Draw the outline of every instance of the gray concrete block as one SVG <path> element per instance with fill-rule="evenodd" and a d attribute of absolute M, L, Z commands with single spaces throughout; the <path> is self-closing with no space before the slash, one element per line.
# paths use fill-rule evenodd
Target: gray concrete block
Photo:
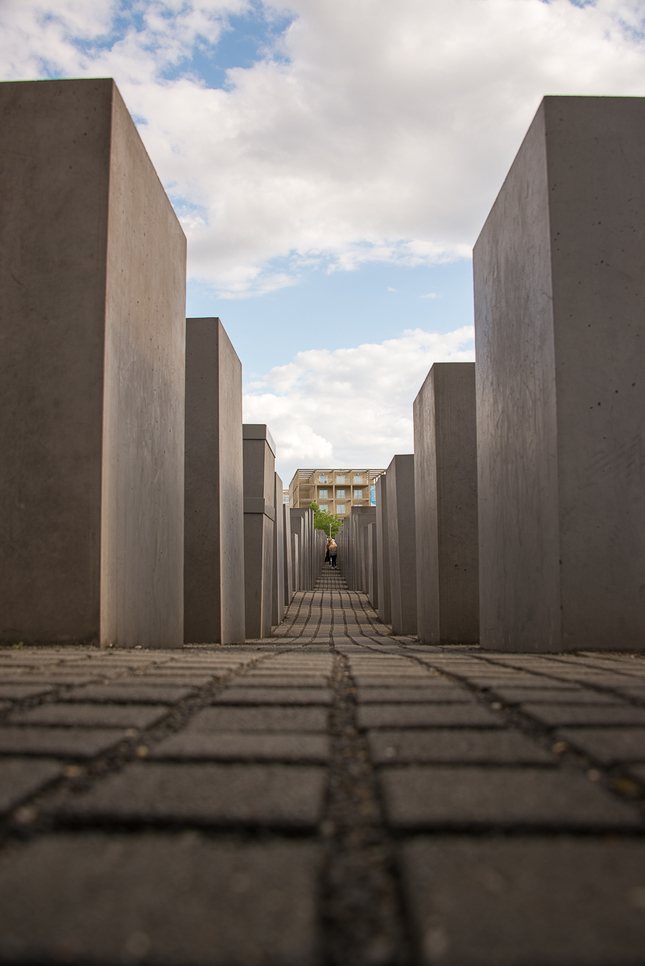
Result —
<path fill-rule="evenodd" d="M 250 731 L 255 732 L 288 732 L 309 733 L 326 732 L 328 725 L 328 710 L 322 706 L 301 707 L 297 706 L 226 707 L 218 706 L 205 709 L 197 714 L 188 725 L 188 730 L 208 734 L 214 732 Z"/>
<path fill-rule="evenodd" d="M 19 700 L 48 693 L 53 689 L 48 685 L 34 685 L 14 683 L 2 683 L 0 686 L 0 699 Z"/>
<path fill-rule="evenodd" d="M 139 821 L 174 821 L 213 825 L 236 823 L 304 827 L 313 827 L 320 819 L 325 783 L 325 769 L 313 766 L 210 764 L 151 764 L 130 764 L 124 771 L 108 777 L 94 786 L 88 793 L 74 797 L 61 806 L 62 813 L 80 818 Z"/>
<path fill-rule="evenodd" d="M 11 726 L 3 725 L 0 729 L 0 754 L 51 756 L 76 759 L 86 759 L 110 750 L 125 738 L 127 732 L 114 729 L 90 728 L 75 730 L 69 727 L 57 727 Z"/>
<path fill-rule="evenodd" d="M 292 601 L 295 590 L 294 583 L 294 563 L 292 547 L 291 520 L 289 505 L 282 502 L 283 526 L 283 546 L 284 568 L 284 604 L 287 608 Z"/>
<path fill-rule="evenodd" d="M 443 827 L 448 828 L 487 827 L 618 828 L 637 828 L 642 824 L 637 809 L 613 797 L 581 775 L 544 768 L 525 768 L 462 766 L 419 766 L 384 769 L 380 776 L 389 821 L 396 827 L 404 828 Z"/>
<path fill-rule="evenodd" d="M 59 763 L 44 760 L 15 758 L 11 759 L 0 760 L 0 814 L 5 814 L 17 806 L 27 797 L 38 791 L 44 786 L 62 774 L 63 766 Z"/>
<path fill-rule="evenodd" d="M 419 687 L 398 686 L 395 681 L 392 687 L 358 687 L 356 697 L 359 704 L 373 704 L 392 703 L 396 704 L 419 703 L 423 704 L 430 703 L 473 703 L 474 699 L 465 689 L 446 687 Z"/>
<path fill-rule="evenodd" d="M 436 363 L 432 367 L 414 402 L 414 448 L 417 600 L 418 636 L 423 643 L 477 644 L 479 636 L 479 596 L 475 363 Z"/>
<path fill-rule="evenodd" d="M 10 724 L 33 725 L 37 726 L 46 725 L 71 727 L 110 728 L 146 728 L 160 720 L 168 713 L 168 708 L 163 706 L 116 705 L 60 703 L 48 703 L 29 710 L 15 713 L 9 718 Z"/>
<path fill-rule="evenodd" d="M 368 740 L 373 761 L 377 764 L 423 763 L 549 765 L 555 764 L 555 757 L 520 733 L 512 731 L 473 729 L 390 730 L 383 729 L 368 732 Z"/>
<path fill-rule="evenodd" d="M 615 705 L 620 703 L 617 698 L 610 695 L 596 692 L 585 689 L 569 690 L 550 688 L 539 689 L 535 688 L 517 688 L 495 687 L 495 694 L 508 704 L 540 703 L 565 703 L 569 705 Z"/>
<path fill-rule="evenodd" d="M 243 502 L 242 385 L 242 369 L 240 361 L 219 318 L 196 318 L 186 320 L 185 516 L 184 575 L 184 642 L 214 642 L 225 644 L 244 642 L 244 527 Z"/>
<path fill-rule="evenodd" d="M 244 480 L 244 550 L 245 572 L 245 622 L 247 639 L 270 638 L 273 603 L 273 546 L 276 511 L 273 501 L 275 497 L 275 445 L 266 426 L 262 424 L 243 424 Z"/>
<path fill-rule="evenodd" d="M 272 625 L 280 625 L 284 619 L 285 607 L 285 549 L 283 487 L 282 479 L 275 473 L 274 478 L 274 505 L 276 513 L 273 535 L 273 579 L 272 602 Z"/>
<path fill-rule="evenodd" d="M 387 515 L 387 474 L 383 474 L 376 480 L 376 536 L 379 555 L 378 580 L 378 613 L 384 624 L 389 624 L 391 620 L 391 612 L 390 567 Z"/>
<path fill-rule="evenodd" d="M 645 860 L 645 845 L 640 841 L 590 841 L 563 837 L 486 841 L 461 838 L 441 839 L 431 838 L 404 843 L 401 850 L 403 879 L 419 945 L 416 963 L 454 966 L 472 962 L 482 966 L 515 966 L 608 963 L 624 966 L 640 961 L 645 943 L 645 919 L 642 908 L 642 871 Z"/>
<path fill-rule="evenodd" d="M 149 704 L 173 704 L 194 693 L 192 688 L 187 687 L 163 686 L 128 685 L 114 684 L 112 685 L 90 685 L 67 693 L 59 697 L 59 701 L 84 703 Z"/>
<path fill-rule="evenodd" d="M 396 455 L 387 469 L 387 493 L 388 509 L 387 513 L 392 629 L 393 635 L 416 635 L 417 619 L 416 546 L 415 510 L 414 455 Z"/>
<path fill-rule="evenodd" d="M 302 764 L 327 762 L 329 758 L 329 738 L 325 735 L 308 734 L 252 733 L 238 731 L 230 733 L 222 732 L 207 734 L 190 731 L 185 731 L 167 738 L 154 748 L 151 757 L 155 759 L 178 760 L 241 761 L 270 761 L 293 762 Z"/>
<path fill-rule="evenodd" d="M 626 762 L 645 762 L 645 727 L 617 727 L 595 727 L 565 728 L 559 732 L 559 737 L 569 742 L 574 746 L 603 764 L 610 764 Z"/>
<path fill-rule="evenodd" d="M 481 600 L 481 642 L 484 647 L 511 650 L 645 649 L 645 491 L 642 486 L 643 412 L 645 408 L 645 324 L 642 311 L 642 281 L 645 257 L 639 235 L 645 214 L 645 184 L 641 178 L 645 138 L 645 103 L 641 97 L 545 97 L 477 242 L 474 257 L 476 331 Z"/>
<path fill-rule="evenodd" d="M 61 950 L 78 962 L 139 962 L 190 963 L 196 966 L 224 966 L 263 963 L 285 966 L 314 966 L 318 961 L 316 894 L 321 855 L 315 845 L 300 842 L 236 843 L 215 842 L 194 834 L 181 836 L 148 833 L 145 837 L 90 834 L 77 838 L 64 834 L 43 838 L 4 855 L 0 863 L 0 896 L 5 924 L 0 941 L 0 958 L 28 962 L 57 961 Z M 87 902 L 88 896 L 100 896 L 100 902 Z"/>
<path fill-rule="evenodd" d="M 59 643 L 97 642 L 158 647 L 179 646 L 183 639 L 183 485 L 186 238 L 112 79 L 7 83 L 0 85 L 0 203 L 3 213 L 0 235 L 0 290 L 3 302 L 3 324 L 0 339 L 0 449 L 13 455 L 0 466 L 0 641 Z"/>
<path fill-rule="evenodd" d="M 237 688 L 228 688 L 219 694 L 213 701 L 219 704 L 290 705 L 328 705 L 332 703 L 332 694 L 330 690 L 323 688 L 261 687 Z"/>
<path fill-rule="evenodd" d="M 473 703 L 471 704 L 429 704 L 425 705 L 389 704 L 373 704 L 360 706 L 357 715 L 358 724 L 360 728 L 425 727 L 475 727 L 496 728 L 504 726 L 502 719 L 481 705 Z"/>
<path fill-rule="evenodd" d="M 607 725 L 619 726 L 624 725 L 638 725 L 645 726 L 645 708 L 639 708 L 625 704 L 621 706 L 605 705 L 554 704 L 540 703 L 523 703 L 522 710 L 541 723 L 549 726 L 582 725 L 596 726 Z"/>

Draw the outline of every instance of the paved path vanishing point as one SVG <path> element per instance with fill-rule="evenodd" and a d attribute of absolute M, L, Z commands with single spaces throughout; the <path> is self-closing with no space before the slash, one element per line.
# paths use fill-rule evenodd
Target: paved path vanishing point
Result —
<path fill-rule="evenodd" d="M 490 653 L 474 647 L 429 647 L 389 634 L 362 594 L 346 592 L 341 576 L 325 570 L 314 592 L 298 593 L 276 638 L 241 646 L 191 646 L 173 651 L 27 647 L 0 649 L 0 807 L 4 817 L 0 869 L 0 963 L 156 964 L 186 966 L 284 966 L 435 963 L 468 966 L 632 966 L 645 962 L 645 847 L 643 809 L 645 778 L 645 657 L 616 653 L 540 655 Z"/>

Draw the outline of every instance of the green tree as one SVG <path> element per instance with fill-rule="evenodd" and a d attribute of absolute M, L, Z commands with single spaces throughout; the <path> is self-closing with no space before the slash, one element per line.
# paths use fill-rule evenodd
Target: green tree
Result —
<path fill-rule="evenodd" d="M 335 514 L 331 514 L 326 511 L 321 510 L 319 506 L 316 502 L 311 502 L 307 508 L 314 511 L 314 527 L 326 533 L 327 536 L 335 537 L 342 525 L 341 521 Z"/>

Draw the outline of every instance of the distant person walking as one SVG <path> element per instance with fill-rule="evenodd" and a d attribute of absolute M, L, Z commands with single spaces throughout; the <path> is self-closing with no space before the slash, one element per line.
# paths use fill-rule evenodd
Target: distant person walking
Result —
<path fill-rule="evenodd" d="M 337 565 L 337 544 L 331 536 L 328 541 L 328 550 L 332 569 L 336 569 Z"/>

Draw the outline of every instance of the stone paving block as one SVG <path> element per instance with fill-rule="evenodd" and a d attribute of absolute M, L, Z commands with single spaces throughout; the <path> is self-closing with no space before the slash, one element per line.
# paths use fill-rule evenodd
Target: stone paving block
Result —
<path fill-rule="evenodd" d="M 45 685 L 36 685 L 12 683 L 0 683 L 0 699 L 20 700 L 48 693 L 52 690 L 51 686 Z"/>
<path fill-rule="evenodd" d="M 328 687 L 328 678 L 323 675 L 306 675 L 302 674 L 294 675 L 280 674 L 273 675 L 267 674 L 243 675 L 226 686 L 231 688 L 264 687 L 271 687 L 324 688 Z"/>
<path fill-rule="evenodd" d="M 434 688 L 438 690 L 456 688 L 455 683 L 444 679 L 436 679 L 424 674 L 402 675 L 398 673 L 384 672 L 379 675 L 360 675 L 352 672 L 352 676 L 358 687 L 381 687 L 385 685 L 389 687 L 426 688 Z"/>
<path fill-rule="evenodd" d="M 155 672 L 154 674 L 133 676 L 118 680 L 119 685 L 126 685 L 137 686 L 144 685 L 148 686 L 157 685 L 169 686 L 167 685 L 195 687 L 199 688 L 210 684 L 226 676 L 226 673 L 216 674 L 196 674 L 185 672 L 178 672 L 166 675 L 160 675 Z"/>
<path fill-rule="evenodd" d="M 569 705 L 623 705 L 616 697 L 584 689 L 564 691 L 550 688 L 540 689 L 523 689 L 502 687 L 495 689 L 495 693 L 505 702 L 509 704 L 542 703 L 565 703 Z"/>
<path fill-rule="evenodd" d="M 645 845 L 642 841 L 594 841 L 559 838 L 493 840 L 420 838 L 405 843 L 401 848 L 403 880 L 417 935 L 419 952 L 415 962 L 451 966 L 628 966 L 641 962 L 645 945 L 645 916 L 643 912 Z"/>
<path fill-rule="evenodd" d="M 213 703 L 221 704 L 258 705 L 264 704 L 287 705 L 330 705 L 332 701 L 331 692 L 326 689 L 318 688 L 267 688 L 255 687 L 245 688 L 240 687 L 224 690 L 213 699 Z"/>
<path fill-rule="evenodd" d="M 323 763 L 329 760 L 329 740 L 326 735 L 306 734 L 296 734 L 235 732 L 231 733 L 221 732 L 207 734 L 190 731 L 185 731 L 168 738 L 152 749 L 151 757 L 155 759 L 221 761 L 274 761 L 310 763 Z"/>
<path fill-rule="evenodd" d="M 586 706 L 580 705 L 552 704 L 536 704 L 524 703 L 521 708 L 533 718 L 549 726 L 584 725 L 594 726 L 609 725 L 645 725 L 645 709 L 638 708 L 625 704 L 620 707 L 601 705 Z"/>
<path fill-rule="evenodd" d="M 359 687 L 355 693 L 360 704 L 373 703 L 472 703 L 476 700 L 467 690 L 456 687 L 451 688 L 392 686 L 394 687 Z"/>
<path fill-rule="evenodd" d="M 627 687 L 621 686 L 616 689 L 619 693 L 628 697 L 642 702 L 645 701 L 645 685 L 641 686 L 629 686 Z"/>
<path fill-rule="evenodd" d="M 367 732 L 372 760 L 377 764 L 410 763 L 501 764 L 536 764 L 555 765 L 554 756 L 520 733 L 506 730 L 462 729 L 421 729 L 391 730 L 384 729 Z"/>
<path fill-rule="evenodd" d="M 261 732 L 292 732 L 307 733 L 326 732 L 328 725 L 329 710 L 322 706 L 303 707 L 289 706 L 238 707 L 223 706 L 206 708 L 194 716 L 188 724 L 187 731 L 209 734 L 213 732 Z"/>
<path fill-rule="evenodd" d="M 559 731 L 559 736 L 590 756 L 604 764 L 608 764 L 624 762 L 645 762 L 645 728 L 639 727 L 628 728 L 624 727 L 594 728 L 587 727 L 583 728 L 567 728 Z"/>
<path fill-rule="evenodd" d="M 67 693 L 61 696 L 59 700 L 67 702 L 82 702 L 128 704 L 132 703 L 151 704 L 172 704 L 192 694 L 194 689 L 187 687 L 135 685 L 128 685 L 123 687 L 119 684 L 90 685 Z"/>
<path fill-rule="evenodd" d="M 480 705 L 452 704 L 435 705 L 375 704 L 359 706 L 357 715 L 359 727 L 363 728 L 428 727 L 503 727 L 504 723 L 501 718 Z"/>
<path fill-rule="evenodd" d="M 105 678 L 106 674 L 85 675 L 65 674 L 55 675 L 49 672 L 39 672 L 32 674 L 25 673 L 12 675 L 2 674 L 2 684 L 17 684 L 33 686 L 37 685 L 58 687 L 88 684 Z"/>
<path fill-rule="evenodd" d="M 5 814 L 18 805 L 25 798 L 35 792 L 62 773 L 63 767 L 60 763 L 45 760 L 17 758 L 0 760 L 0 813 Z"/>
<path fill-rule="evenodd" d="M 101 729 L 95 728 L 74 730 L 70 728 L 52 727 L 2 726 L 0 730 L 0 754 L 19 754 L 49 756 L 57 756 L 65 758 L 91 758 L 112 748 L 126 737 L 126 732 L 113 729 Z"/>
<path fill-rule="evenodd" d="M 0 938 L 0 959 L 7 962 L 146 963 L 200 966 L 315 966 L 319 963 L 316 906 L 317 881 L 321 858 L 318 848 L 310 843 L 284 842 L 231 844 L 211 841 L 193 833 L 177 836 L 149 833 L 145 837 L 92 834 L 50 836 L 5 853 L 0 862 L 0 904 L 5 925 Z"/>
<path fill-rule="evenodd" d="M 610 795 L 579 774 L 542 768 L 519 768 L 439 766 L 384 768 L 380 775 L 389 822 L 397 828 L 529 827 L 574 828 L 636 828 L 642 824 L 637 810 Z"/>
<path fill-rule="evenodd" d="M 9 720 L 11 724 L 64 726 L 71 727 L 87 727 L 146 728 L 160 720 L 168 713 L 168 708 L 163 706 L 114 705 L 61 703 L 50 703 L 27 711 L 14 713 Z"/>
<path fill-rule="evenodd" d="M 97 783 L 87 794 L 68 799 L 60 808 L 63 814 L 83 819 L 144 822 L 167 821 L 212 825 L 237 823 L 282 826 L 311 827 L 317 824 L 321 813 L 326 777 L 325 768 L 311 766 L 212 764 L 141 764 L 135 763 Z"/>

